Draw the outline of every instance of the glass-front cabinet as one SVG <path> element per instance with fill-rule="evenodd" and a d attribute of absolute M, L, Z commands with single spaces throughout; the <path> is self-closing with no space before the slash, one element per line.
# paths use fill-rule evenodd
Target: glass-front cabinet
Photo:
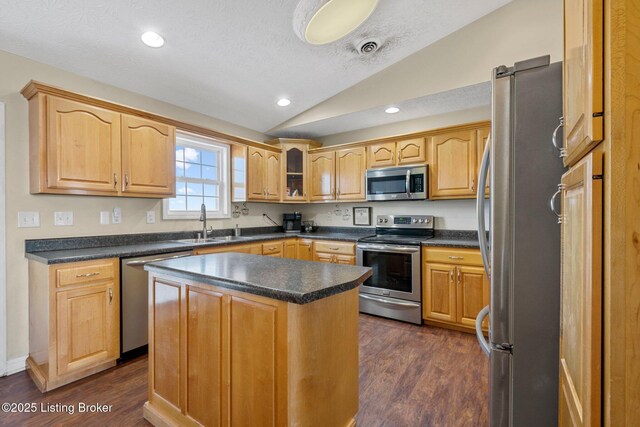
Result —
<path fill-rule="evenodd" d="M 288 143 L 281 143 L 282 154 L 283 192 L 283 201 L 299 201 L 301 202 L 308 201 L 307 182 L 307 156 L 308 144 L 302 143 Z"/>

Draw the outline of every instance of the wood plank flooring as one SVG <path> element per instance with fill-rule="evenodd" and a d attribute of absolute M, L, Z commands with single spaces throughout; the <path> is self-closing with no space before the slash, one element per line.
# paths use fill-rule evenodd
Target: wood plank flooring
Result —
<path fill-rule="evenodd" d="M 411 325 L 367 315 L 360 315 L 360 407 L 357 420 L 358 427 L 483 426 L 488 425 L 488 361 L 479 348 L 473 335 L 424 326 Z M 142 407 L 147 395 L 147 357 L 142 357 L 125 364 L 45 394 L 40 393 L 25 372 L 0 379 L 0 402 L 37 403 L 38 412 L 29 414 L 7 413 L 0 412 L 0 426 L 150 426 L 142 417 Z M 112 412 L 100 414 L 77 413 L 78 402 L 112 405 Z M 74 404 L 76 410 L 74 414 L 39 411 L 40 406 L 57 404 Z"/>

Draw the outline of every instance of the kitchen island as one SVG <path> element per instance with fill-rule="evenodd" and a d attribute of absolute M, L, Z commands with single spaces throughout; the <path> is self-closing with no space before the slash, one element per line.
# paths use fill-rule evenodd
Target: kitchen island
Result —
<path fill-rule="evenodd" d="M 156 426 L 182 425 L 353 426 L 358 407 L 358 286 L 372 274 L 369 268 L 266 257 L 234 253 L 223 253 L 182 258 L 149 264 L 145 267 L 149 272 L 149 399 L 144 406 L 144 417 Z"/>

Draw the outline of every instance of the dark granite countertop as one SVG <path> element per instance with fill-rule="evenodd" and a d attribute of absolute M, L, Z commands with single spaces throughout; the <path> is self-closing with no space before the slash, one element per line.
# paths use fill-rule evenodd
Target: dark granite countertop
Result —
<path fill-rule="evenodd" d="M 231 289 L 298 304 L 304 304 L 356 288 L 372 274 L 369 267 L 350 266 L 289 259 L 285 259 L 235 253 L 222 253 L 187 257 L 147 264 L 144 269 L 153 272 Z"/>
<path fill-rule="evenodd" d="M 436 230 L 434 238 L 427 240 L 422 243 L 423 246 L 434 247 L 441 247 L 464 248 L 479 249 L 478 233 L 474 230 Z"/>
<path fill-rule="evenodd" d="M 198 248 L 252 243 L 279 239 L 300 238 L 323 240 L 335 240 L 356 242 L 361 237 L 373 234 L 370 230 L 362 229 L 324 228 L 312 233 L 288 233 L 272 231 L 277 227 L 254 230 L 249 229 L 247 234 L 240 240 L 225 241 L 217 240 L 202 242 L 179 242 L 179 240 L 193 237 L 191 232 L 186 233 L 163 233 L 144 235 L 101 236 L 57 239 L 46 239 L 27 241 L 26 252 L 26 257 L 33 260 L 47 264 L 53 264 L 82 261 L 105 258 L 123 257 L 133 257 L 184 251 L 188 251 Z M 215 237 L 226 235 L 217 232 Z M 156 241 L 150 240 L 156 237 Z"/>

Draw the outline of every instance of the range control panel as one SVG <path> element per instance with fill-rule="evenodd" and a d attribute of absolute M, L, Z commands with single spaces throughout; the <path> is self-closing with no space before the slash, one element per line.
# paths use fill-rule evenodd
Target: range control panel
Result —
<path fill-rule="evenodd" d="M 377 215 L 376 227 L 401 228 L 434 228 L 434 217 L 429 215 L 414 215 L 410 216 L 394 215 Z"/>

